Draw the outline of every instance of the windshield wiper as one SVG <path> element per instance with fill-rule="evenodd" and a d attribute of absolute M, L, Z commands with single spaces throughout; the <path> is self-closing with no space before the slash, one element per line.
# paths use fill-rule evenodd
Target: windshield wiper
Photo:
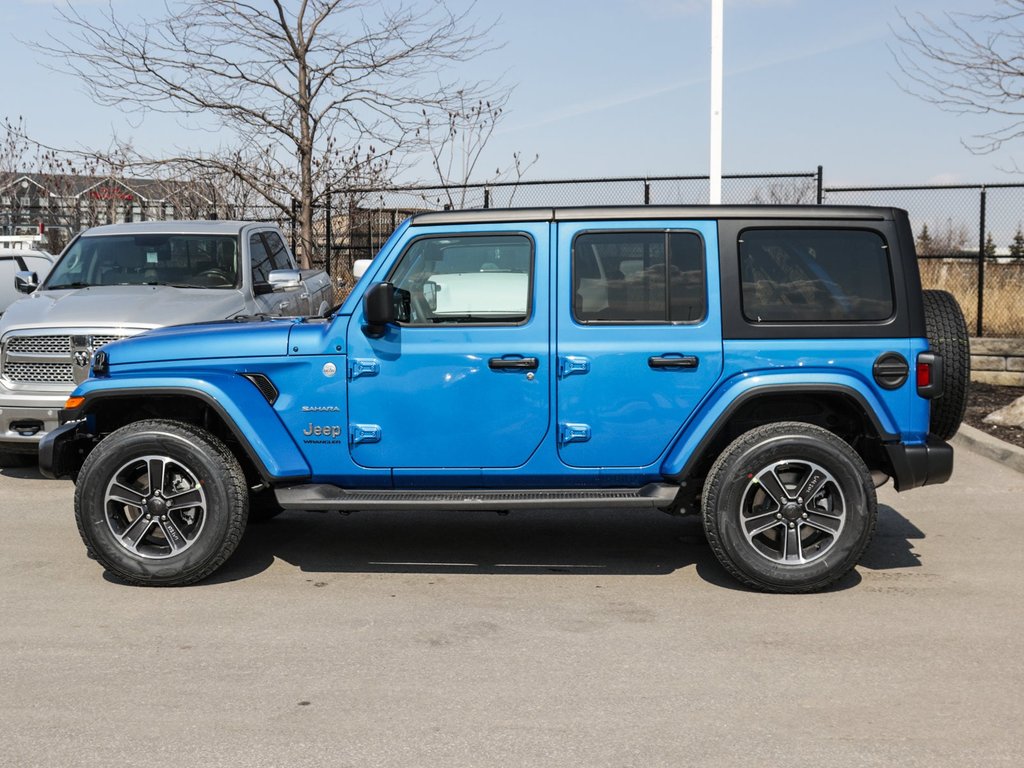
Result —
<path fill-rule="evenodd" d="M 73 282 L 61 284 L 43 286 L 47 290 L 68 289 L 72 289 L 93 287 L 93 284 L 85 282 Z"/>
<path fill-rule="evenodd" d="M 142 283 L 142 285 L 153 286 L 164 286 L 180 288 L 199 288 L 210 287 L 208 286 L 199 286 L 194 284 L 169 282 L 165 281 L 146 281 Z"/>

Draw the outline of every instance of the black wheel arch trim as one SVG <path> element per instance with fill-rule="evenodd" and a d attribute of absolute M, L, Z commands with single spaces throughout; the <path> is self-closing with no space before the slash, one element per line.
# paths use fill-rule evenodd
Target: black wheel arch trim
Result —
<path fill-rule="evenodd" d="M 76 441 L 89 439 L 86 435 L 81 434 L 82 427 L 86 425 L 84 421 L 70 421 L 50 431 L 43 436 L 38 449 L 38 464 L 40 473 L 47 478 L 56 479 L 69 475 L 70 469 L 66 460 L 69 451 Z"/>
<path fill-rule="evenodd" d="M 693 452 L 678 473 L 665 475 L 666 479 L 677 482 L 687 479 L 727 423 L 744 405 L 756 398 L 781 394 L 823 394 L 844 396 L 853 400 L 867 416 L 882 442 L 898 442 L 900 436 L 885 430 L 874 410 L 863 395 L 854 388 L 839 384 L 776 384 L 755 387 L 742 393 L 729 404 L 702 438 Z"/>
<path fill-rule="evenodd" d="M 207 393 L 199 389 L 187 387 L 133 387 L 129 390 L 106 389 L 88 394 L 83 404 L 74 410 L 62 411 L 62 418 L 73 418 L 82 419 L 90 413 L 92 407 L 99 401 L 129 397 L 166 396 L 182 396 L 197 399 L 217 413 L 253 464 L 262 479 L 268 483 L 282 481 L 300 482 L 311 475 L 307 472 L 306 476 L 278 476 L 271 473 L 244 433 L 217 400 Z M 68 433 L 64 433 L 61 437 L 66 442 Z M 40 450 L 40 462 L 43 455 L 41 445 Z M 84 425 L 85 421 L 79 421 L 78 425 Z M 57 453 L 50 461 L 55 461 Z"/>

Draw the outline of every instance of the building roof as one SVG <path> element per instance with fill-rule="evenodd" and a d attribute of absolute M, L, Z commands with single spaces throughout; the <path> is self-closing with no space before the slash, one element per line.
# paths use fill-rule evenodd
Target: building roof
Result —
<path fill-rule="evenodd" d="M 63 174 L 29 173 L 20 172 L 0 175 L 0 189 L 7 189 L 26 182 L 51 195 L 62 197 L 82 197 L 92 193 L 101 194 L 114 187 L 122 188 L 141 200 L 148 202 L 160 202 L 186 191 L 204 197 L 199 190 L 198 185 L 184 182 L 137 178 L 118 178 L 106 176 Z"/>

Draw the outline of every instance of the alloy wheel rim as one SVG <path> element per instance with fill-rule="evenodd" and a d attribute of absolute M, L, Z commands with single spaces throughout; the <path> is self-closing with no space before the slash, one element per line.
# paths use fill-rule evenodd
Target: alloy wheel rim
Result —
<path fill-rule="evenodd" d="M 749 481 L 742 498 L 740 509 L 740 525 L 747 543 L 763 558 L 779 565 L 790 566 L 803 565 L 821 559 L 835 546 L 845 526 L 847 507 L 845 497 L 837 480 L 828 470 L 811 461 L 792 459 L 776 462 L 748 476 Z"/>
<path fill-rule="evenodd" d="M 192 547 L 200 537 L 207 518 L 207 504 L 204 491 L 195 473 L 179 461 L 165 455 L 145 455 L 126 462 L 112 475 L 104 494 L 104 511 L 106 523 L 118 544 L 134 556 L 146 559 L 164 559 L 180 555 Z"/>

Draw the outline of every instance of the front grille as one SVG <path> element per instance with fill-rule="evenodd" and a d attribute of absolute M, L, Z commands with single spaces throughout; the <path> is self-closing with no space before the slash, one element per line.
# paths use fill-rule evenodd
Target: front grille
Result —
<path fill-rule="evenodd" d="M 92 351 L 97 350 L 111 343 L 128 337 L 133 334 L 91 333 L 87 330 L 68 329 L 65 333 L 40 335 L 23 335 L 16 331 L 4 341 L 0 357 L 0 369 L 4 381 L 13 386 L 48 385 L 60 385 L 71 384 L 82 380 L 85 368 L 76 369 L 72 357 L 73 349 L 85 349 L 73 342 L 73 338 L 82 337 L 91 339 Z"/>
<path fill-rule="evenodd" d="M 70 337 L 65 335 L 50 335 L 46 336 L 16 336 L 11 338 L 7 346 L 7 351 L 11 353 L 45 354 L 70 353 Z M 114 338 L 112 337 L 99 337 L 103 338 Z"/>
<path fill-rule="evenodd" d="M 3 369 L 5 379 L 18 383 L 74 383 L 72 364 L 68 363 L 7 363 Z"/>
<path fill-rule="evenodd" d="M 96 350 L 105 345 L 129 337 L 120 335 L 93 335 L 93 349 Z"/>

